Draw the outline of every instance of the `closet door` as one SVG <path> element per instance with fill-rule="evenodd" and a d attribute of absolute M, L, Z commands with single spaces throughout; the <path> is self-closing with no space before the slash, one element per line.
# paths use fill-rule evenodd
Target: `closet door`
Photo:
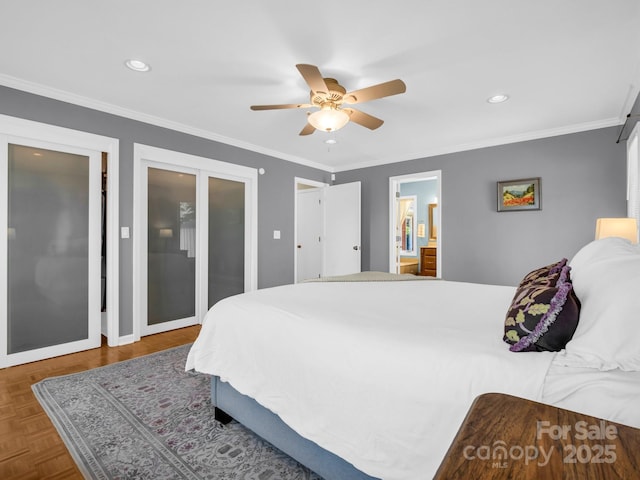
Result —
<path fill-rule="evenodd" d="M 14 365 L 100 346 L 100 247 L 101 153 L 26 139 L 3 137 L 0 164 L 2 180 L 0 191 L 8 201 L 2 204 L 0 219 L 7 232 L 0 241 L 0 297 L 2 340 L 0 366 Z"/>
<path fill-rule="evenodd" d="M 207 242 L 208 267 L 207 278 L 207 309 L 220 300 L 229 296 L 245 292 L 245 270 L 246 264 L 245 259 L 247 246 L 246 235 L 245 198 L 247 194 L 245 182 L 207 175 L 207 205 L 208 209 L 207 222 L 208 237 Z"/>
<path fill-rule="evenodd" d="M 257 171 L 251 168 L 144 145 L 136 144 L 134 148 L 134 184 L 138 187 L 134 192 L 134 232 L 139 231 L 140 235 L 134 235 L 134 251 L 138 253 L 134 267 L 134 309 L 138 321 L 134 325 L 134 338 L 201 322 L 209 308 L 221 299 L 257 288 Z"/>
<path fill-rule="evenodd" d="M 197 172 L 190 169 L 148 163 L 145 168 L 147 193 L 146 227 L 146 320 L 142 326 L 141 335 L 146 335 L 195 324 L 196 320 L 196 277 L 198 268 L 197 241 L 198 228 L 197 221 L 198 208 L 197 201 Z"/>
<path fill-rule="evenodd" d="M 245 291 L 246 275 L 246 230 L 245 205 L 247 192 L 244 181 L 225 178 L 199 170 L 148 162 L 146 166 L 147 185 L 147 237 L 146 241 L 147 273 L 147 298 L 146 321 L 142 326 L 141 334 L 146 335 L 195 324 L 198 320 L 213 304 L 222 299 Z M 198 298 L 202 298 L 202 305 L 198 305 Z"/>

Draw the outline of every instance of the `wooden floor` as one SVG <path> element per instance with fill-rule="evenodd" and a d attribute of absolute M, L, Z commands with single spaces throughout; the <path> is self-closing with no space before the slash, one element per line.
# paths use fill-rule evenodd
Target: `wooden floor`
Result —
<path fill-rule="evenodd" d="M 192 342 L 198 334 L 200 325 L 145 337 L 139 342 L 119 347 L 108 347 L 103 337 L 103 345 L 99 348 L 0 370 L 0 479 L 83 479 L 81 474 L 53 425 L 32 392 L 31 385 L 45 378 L 73 373 L 129 359 Z"/>

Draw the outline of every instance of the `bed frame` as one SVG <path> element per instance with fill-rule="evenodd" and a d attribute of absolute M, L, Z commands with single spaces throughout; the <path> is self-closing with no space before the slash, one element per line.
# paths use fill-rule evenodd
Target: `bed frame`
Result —
<path fill-rule="evenodd" d="M 226 382 L 222 382 L 219 377 L 213 376 L 211 386 L 211 397 L 215 410 L 216 419 L 226 424 L 233 418 L 276 447 L 327 480 L 378 480 L 361 471 L 345 460 L 319 446 L 315 443 L 301 436 L 281 420 L 279 416 L 257 403 L 254 399 L 238 392 Z"/>

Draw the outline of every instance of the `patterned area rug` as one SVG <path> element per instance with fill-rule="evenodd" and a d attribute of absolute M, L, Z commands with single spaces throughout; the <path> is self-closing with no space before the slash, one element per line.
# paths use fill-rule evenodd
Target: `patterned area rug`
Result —
<path fill-rule="evenodd" d="M 170 479 L 297 480 L 301 479 L 322 480 L 318 476 L 278 450 L 235 421 L 225 426 L 215 421 L 210 400 L 210 379 L 206 375 L 183 371 L 190 344 L 172 349 L 76 374 L 46 379 L 32 386 L 34 393 L 51 419 L 85 477 L 97 479 Z"/>

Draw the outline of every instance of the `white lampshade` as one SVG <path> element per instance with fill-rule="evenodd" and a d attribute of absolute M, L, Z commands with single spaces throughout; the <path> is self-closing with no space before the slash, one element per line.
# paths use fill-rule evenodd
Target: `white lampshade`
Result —
<path fill-rule="evenodd" d="M 619 237 L 624 238 L 634 243 L 638 243 L 638 238 L 637 223 L 635 218 L 598 218 L 596 224 L 596 229 L 595 240 L 607 237 Z"/>
<path fill-rule="evenodd" d="M 312 126 L 318 130 L 330 132 L 335 131 L 345 126 L 348 122 L 350 117 L 346 112 L 333 108 L 330 106 L 323 106 L 321 110 L 315 112 L 308 116 L 308 121 Z"/>

